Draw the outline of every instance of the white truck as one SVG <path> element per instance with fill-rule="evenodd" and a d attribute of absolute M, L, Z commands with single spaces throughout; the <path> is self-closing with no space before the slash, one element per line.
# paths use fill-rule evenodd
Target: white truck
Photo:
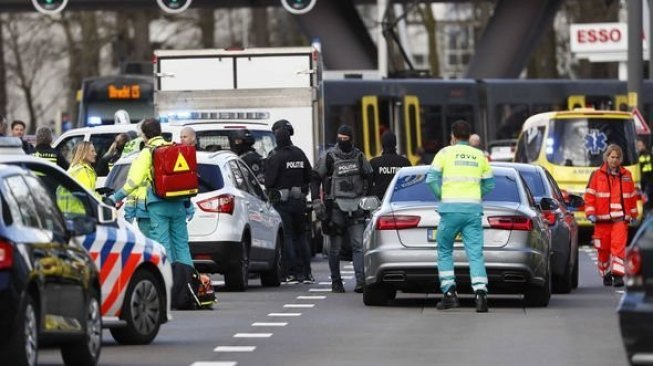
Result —
<path fill-rule="evenodd" d="M 320 53 L 313 47 L 294 48 L 257 48 L 233 50 L 228 49 L 176 50 L 155 50 L 154 72 L 155 80 L 154 97 L 155 115 L 163 121 L 186 120 L 218 121 L 233 120 L 235 125 L 247 127 L 250 122 L 265 122 L 271 127 L 277 120 L 286 119 L 294 126 L 293 142 L 304 151 L 312 165 L 318 160 L 319 146 L 324 146 L 323 119 L 323 109 L 321 93 L 322 66 Z"/>

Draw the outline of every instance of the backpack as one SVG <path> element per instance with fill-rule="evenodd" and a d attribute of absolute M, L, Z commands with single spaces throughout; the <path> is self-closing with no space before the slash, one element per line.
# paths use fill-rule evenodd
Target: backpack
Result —
<path fill-rule="evenodd" d="M 153 183 L 154 192 L 157 197 L 164 199 L 172 199 L 189 197 L 194 196 L 198 193 L 198 186 L 196 151 L 194 146 L 172 144 L 158 146 L 152 149 Z"/>
<path fill-rule="evenodd" d="M 183 263 L 177 262 L 172 263 L 173 281 L 173 286 L 171 296 L 171 305 L 173 309 L 184 310 L 190 310 L 207 308 L 211 308 L 213 304 L 217 302 L 214 290 L 209 277 L 201 274 L 193 267 Z"/>

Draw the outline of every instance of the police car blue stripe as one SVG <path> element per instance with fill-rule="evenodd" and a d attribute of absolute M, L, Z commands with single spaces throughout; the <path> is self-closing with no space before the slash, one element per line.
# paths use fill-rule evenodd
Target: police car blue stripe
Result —
<path fill-rule="evenodd" d="M 90 251 L 93 243 L 96 239 L 97 236 L 96 232 L 93 232 L 85 237 L 82 246 L 88 251 Z"/>
<path fill-rule="evenodd" d="M 111 227 L 107 227 L 107 238 L 106 242 L 102 246 L 100 254 L 100 267 L 102 267 L 106 261 L 107 258 L 114 246 L 116 242 L 116 230 Z"/>
<path fill-rule="evenodd" d="M 122 267 L 124 267 L 129 258 L 132 253 L 133 249 L 135 245 L 135 237 L 131 231 L 128 231 L 127 239 L 125 244 L 122 250 L 121 257 Z"/>

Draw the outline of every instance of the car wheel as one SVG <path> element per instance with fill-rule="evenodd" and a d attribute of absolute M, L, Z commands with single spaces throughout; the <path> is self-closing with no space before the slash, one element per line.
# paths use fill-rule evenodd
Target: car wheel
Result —
<path fill-rule="evenodd" d="M 572 269 L 573 265 L 568 261 L 565 267 L 565 271 L 559 276 L 555 276 L 553 279 L 553 291 L 556 293 L 566 294 L 571 292 L 573 286 L 572 279 Z"/>
<path fill-rule="evenodd" d="M 544 307 L 548 306 L 550 300 L 551 294 L 551 271 L 550 266 L 547 270 L 545 282 L 543 286 L 531 286 L 526 289 L 524 293 L 524 302 L 527 307 Z"/>
<path fill-rule="evenodd" d="M 369 285 L 364 286 L 363 297 L 364 304 L 368 306 L 385 306 L 388 302 L 396 297 L 396 290 L 392 289 L 385 285 L 381 284 L 376 284 L 367 286 Z"/>
<path fill-rule="evenodd" d="M 164 311 L 165 295 L 162 289 L 163 287 L 151 272 L 141 269 L 136 272 L 132 278 L 126 293 L 122 309 L 122 314 L 121 318 L 127 322 L 126 327 L 114 328 L 110 330 L 113 337 L 119 344 L 147 344 L 151 343 L 158 333 L 161 324 L 162 312 Z"/>
<path fill-rule="evenodd" d="M 102 318 L 100 302 L 100 294 L 98 292 L 93 294 L 89 299 L 86 311 L 86 333 L 81 340 L 74 343 L 69 343 L 61 347 L 61 354 L 65 365 L 87 365 L 92 366 L 98 364 L 101 350 L 102 336 Z"/>
<path fill-rule="evenodd" d="M 269 287 L 279 287 L 281 283 L 281 271 L 282 273 L 281 261 L 283 245 L 280 234 L 277 235 L 275 250 L 275 256 L 272 264 L 271 265 L 271 270 L 261 273 L 261 282 L 262 286 Z"/>
<path fill-rule="evenodd" d="M 574 289 L 578 288 L 579 282 L 579 257 L 577 253 L 572 272 L 572 288 Z"/>
<path fill-rule="evenodd" d="M 242 240 L 241 251 L 241 257 L 239 261 L 239 265 L 237 267 L 233 268 L 225 273 L 225 284 L 228 290 L 241 292 L 247 289 L 249 277 L 249 256 L 250 240 L 248 235 L 244 235 Z"/>
<path fill-rule="evenodd" d="M 12 365 L 23 366 L 37 366 L 39 327 L 37 314 L 39 314 L 31 296 L 27 294 L 17 313 L 16 325 L 12 334 L 7 343 L 0 348 L 0 359 L 7 361 L 10 360 Z"/>

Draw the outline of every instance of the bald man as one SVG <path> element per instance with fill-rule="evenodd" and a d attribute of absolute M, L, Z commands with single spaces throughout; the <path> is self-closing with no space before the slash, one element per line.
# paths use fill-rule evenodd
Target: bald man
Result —
<path fill-rule="evenodd" d="M 481 137 L 477 134 L 471 134 L 469 138 L 469 145 L 476 148 L 481 149 Z"/>
<path fill-rule="evenodd" d="M 180 131 L 180 141 L 182 145 L 195 146 L 197 145 L 196 133 L 192 127 L 186 126 Z"/>

